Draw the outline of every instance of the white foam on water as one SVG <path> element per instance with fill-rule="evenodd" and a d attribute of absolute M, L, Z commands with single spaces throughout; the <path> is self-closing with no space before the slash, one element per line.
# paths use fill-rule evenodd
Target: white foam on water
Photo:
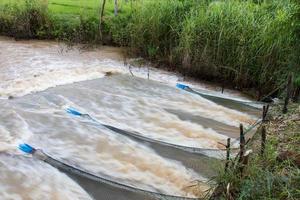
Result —
<path fill-rule="evenodd" d="M 34 92 L 44 90 L 51 87 L 81 81 L 99 78 L 104 76 L 106 72 L 121 72 L 122 67 L 121 62 L 112 60 L 108 57 L 120 59 L 119 53 L 113 53 L 111 48 L 104 48 L 104 50 L 85 52 L 81 52 L 77 49 L 73 49 L 66 52 L 60 52 L 61 48 L 57 43 L 53 42 L 30 41 L 26 42 L 17 42 L 10 40 L 0 38 L 0 98 L 7 98 L 10 96 L 22 96 Z"/>
<path fill-rule="evenodd" d="M 148 76 L 148 68 L 131 68 L 135 77 L 120 75 L 116 75 L 101 79 L 107 74 L 130 74 L 128 67 L 124 67 L 119 50 L 115 48 L 106 48 L 98 50 L 80 51 L 76 49 L 60 52 L 61 47 L 56 42 L 27 41 L 21 42 L 0 38 L 0 99 L 0 135 L 0 152 L 19 154 L 15 147 L 20 143 L 27 142 L 40 148 L 57 158 L 68 163 L 99 175 L 108 177 L 126 184 L 153 191 L 174 195 L 195 197 L 203 195 L 208 186 L 204 182 L 197 190 L 189 185 L 196 179 L 207 181 L 202 176 L 185 167 L 182 163 L 164 158 L 157 154 L 153 149 L 110 131 L 102 127 L 92 126 L 66 114 L 64 109 L 69 106 L 77 108 L 94 116 L 100 121 L 123 129 L 139 132 L 145 136 L 168 142 L 185 146 L 216 149 L 220 148 L 219 142 L 223 142 L 228 138 L 217 132 L 211 127 L 207 127 L 203 124 L 181 119 L 175 114 L 168 111 L 168 109 L 183 111 L 191 115 L 205 117 L 232 126 L 237 126 L 241 123 L 251 124 L 255 117 L 216 104 L 199 96 L 190 94 L 184 91 L 175 89 L 175 85 L 179 78 L 176 74 L 150 68 L 150 80 L 135 78 Z M 38 199 L 39 195 L 45 199 L 90 199 L 83 190 L 64 175 L 43 163 L 19 157 L 16 159 L 0 154 L 0 193 L 7 198 L 17 199 L 19 198 Z M 40 93 L 23 96 L 52 87 L 56 87 Z M 95 82 L 79 82 L 91 79 L 100 79 Z M 5 100 L 11 96 L 22 97 L 11 100 Z M 66 191 L 61 190 L 63 184 L 69 186 Z M 33 180 L 23 183 L 22 180 L 29 180 L 32 176 Z M 9 175 L 13 175 L 12 181 L 8 180 Z M 80 83 L 64 85 L 76 82 Z M 239 94 L 234 97 L 239 98 Z"/>
<path fill-rule="evenodd" d="M 32 200 L 30 199 L 39 200 L 93 200 L 85 191 L 66 175 L 60 172 L 56 169 L 40 161 L 34 159 L 18 156 L 14 156 L 7 154 L 0 153 L 0 199 L 3 200 Z"/>
<path fill-rule="evenodd" d="M 80 50 L 75 47 L 70 49 L 66 45 L 57 43 L 52 41 L 37 41 L 33 40 L 27 41 L 17 41 L 0 36 L 0 98 L 7 98 L 11 96 L 22 96 L 31 93 L 44 90 L 48 88 L 71 83 L 99 78 L 103 77 L 107 72 L 131 74 L 132 72 L 136 77 L 148 78 L 148 73 L 150 79 L 164 83 L 175 87 L 176 83 L 183 78 L 178 74 L 157 69 L 147 65 L 140 67 L 131 67 L 129 71 L 128 65 L 124 66 L 124 57 L 120 48 L 109 47 L 105 47 L 95 50 Z M 207 92 L 211 94 L 218 95 L 215 91 L 217 87 L 201 83 L 197 83 L 193 81 L 182 81 L 184 83 Z M 232 90 L 226 90 L 225 94 L 221 95 L 223 97 L 241 100 L 242 101 L 249 101 L 239 93 Z"/>
<path fill-rule="evenodd" d="M 0 110 L 4 110 L 8 113 L 3 115 L 3 120 L 0 121 L 0 126 L 4 127 L 7 134 L 13 141 L 5 152 L 10 152 L 15 154 L 19 154 L 16 149 L 18 141 L 21 141 L 42 149 L 54 157 L 62 161 L 97 175 L 106 177 L 121 183 L 148 190 L 173 195 L 194 197 L 203 195 L 208 186 L 205 178 L 191 170 L 184 167 L 182 163 L 164 158 L 159 155 L 153 150 L 126 137 L 115 133 L 102 127 L 95 127 L 79 121 L 73 117 L 67 114 L 59 108 L 67 100 L 60 96 L 56 99 L 47 99 L 47 95 L 43 96 L 36 95 L 37 99 L 29 96 L 16 102 L 10 101 L 6 108 L 3 105 Z M 189 187 L 195 179 L 205 181 L 199 188 Z M 30 132 L 30 137 L 23 137 L 22 133 Z M 13 124 L 19 120 L 20 124 Z M 9 144 L 9 138 L 5 141 Z M 8 107 L 12 109 L 8 112 Z M 5 122 L 5 118 L 10 119 Z"/>
<path fill-rule="evenodd" d="M 32 135 L 32 133 L 29 128 L 28 125 L 24 119 L 8 104 L 0 102 L 1 110 L 0 108 L 1 113 L 0 118 L 1 123 L 0 124 L 0 152 L 5 151 L 15 151 L 17 145 L 29 139 Z"/>
<path fill-rule="evenodd" d="M 192 147 L 217 149 L 225 147 L 219 145 L 220 142 L 224 143 L 228 137 L 213 130 L 213 127 L 204 127 L 204 125 L 186 120 L 182 120 L 175 114 L 167 110 L 181 110 L 191 115 L 199 116 L 218 121 L 231 126 L 238 127 L 241 122 L 247 125 L 254 123 L 255 117 L 230 109 L 218 105 L 199 96 L 190 94 L 180 90 L 175 89 L 142 79 L 129 79 L 125 76 L 115 76 L 108 79 L 91 82 L 77 84 L 74 86 L 66 86 L 54 89 L 50 94 L 65 94 L 60 96 L 66 104 L 66 107 L 73 107 L 79 109 L 82 113 L 86 113 L 90 114 L 99 121 L 123 129 L 138 132 L 144 136 L 168 142 L 174 144 Z"/>

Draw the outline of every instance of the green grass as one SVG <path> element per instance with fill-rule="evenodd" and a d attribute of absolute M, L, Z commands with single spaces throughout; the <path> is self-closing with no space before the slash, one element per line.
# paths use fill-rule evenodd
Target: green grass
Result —
<path fill-rule="evenodd" d="M 60 14 L 64 15 L 68 14 L 75 15 L 87 14 L 92 15 L 98 15 L 99 11 L 100 3 L 102 3 L 98 0 L 44 0 L 38 0 L 38 2 L 44 3 L 48 3 L 48 8 L 50 13 L 56 14 L 60 15 Z M 25 0 L 1 0 L 0 2 L 0 6 L 7 5 L 16 5 L 14 4 L 20 5 L 24 4 Z M 106 14 L 109 15 L 113 15 L 114 11 L 114 4 L 113 0 L 107 0 L 106 10 Z M 131 9 L 130 8 L 131 3 L 126 3 L 125 0 L 119 0 L 119 7 L 121 14 L 125 10 Z"/>
<path fill-rule="evenodd" d="M 228 199 L 229 195 L 231 199 L 246 200 L 296 200 L 300 199 L 300 171 L 299 166 L 296 165 L 292 157 L 288 157 L 284 160 L 278 159 L 278 155 L 282 152 L 287 151 L 292 152 L 296 154 L 300 154 L 300 150 L 299 146 L 300 142 L 299 132 L 300 122 L 294 119 L 298 118 L 300 109 L 299 104 L 292 104 L 289 108 L 289 113 L 282 115 L 282 107 L 278 105 L 274 106 L 269 113 L 272 114 L 271 121 L 266 124 L 267 130 L 267 140 L 266 149 L 264 155 L 260 155 L 261 136 L 259 131 L 246 148 L 254 150 L 250 156 L 249 163 L 245 168 L 242 178 L 240 175 L 238 168 L 231 167 L 226 173 L 222 169 L 216 179 L 216 181 L 219 186 L 219 192 L 216 199 Z"/>

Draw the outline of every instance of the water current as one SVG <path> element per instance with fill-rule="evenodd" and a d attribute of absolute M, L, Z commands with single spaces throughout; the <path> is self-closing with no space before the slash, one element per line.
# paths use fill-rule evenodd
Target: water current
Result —
<path fill-rule="evenodd" d="M 101 193 L 101 186 L 62 172 L 40 160 L 24 154 L 17 149 L 18 144 L 25 142 L 41 149 L 56 159 L 94 174 L 133 187 L 165 194 L 188 197 L 198 197 L 204 195 L 209 186 L 207 182 L 212 173 L 210 168 L 218 162 L 208 154 L 197 155 L 174 148 L 137 139 L 123 135 L 79 117 L 68 114 L 66 108 L 72 107 L 89 114 L 102 123 L 155 140 L 171 144 L 196 148 L 210 149 L 217 152 L 229 137 L 238 138 L 240 122 L 249 127 L 258 118 L 260 111 L 256 109 L 242 109 L 244 104 L 252 101 L 235 91 L 228 90 L 223 94 L 219 94 L 218 87 L 206 84 L 185 81 L 177 74 L 146 67 L 132 67 L 130 72 L 123 60 L 122 49 L 112 47 L 84 50 L 76 47 L 71 49 L 62 44 L 51 41 L 15 41 L 9 38 L 0 38 L 0 199 L 54 199 L 105 199 Z M 174 87 L 178 81 L 188 84 L 217 98 L 218 102 Z M 113 199 L 126 199 L 123 191 Z M 230 100 L 239 101 L 241 105 L 234 107 Z M 140 199 L 149 197 L 128 197 L 127 199 Z M 113 189 L 108 190 L 117 195 Z M 200 182 L 194 188 L 195 182 Z"/>

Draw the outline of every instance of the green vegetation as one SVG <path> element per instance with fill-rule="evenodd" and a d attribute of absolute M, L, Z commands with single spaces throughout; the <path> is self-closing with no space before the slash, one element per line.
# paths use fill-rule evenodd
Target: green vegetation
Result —
<path fill-rule="evenodd" d="M 260 136 L 260 129 L 247 147 L 247 149 L 252 149 L 253 153 L 250 156 L 248 163 L 243 172 L 243 175 L 240 175 L 239 166 L 233 167 L 231 166 L 226 174 L 222 169 L 216 181 L 219 186 L 215 193 L 215 199 L 219 199 L 260 200 L 260 199 L 265 200 L 269 199 L 276 200 L 295 200 L 300 199 L 300 139 L 299 135 L 300 121 L 300 109 L 299 104 L 292 104 L 289 108 L 289 113 L 282 115 L 281 114 L 282 107 L 277 105 L 272 108 L 270 120 L 266 123 L 267 131 L 267 138 L 266 147 L 264 155 L 260 155 L 260 145 L 261 141 Z"/>
<path fill-rule="evenodd" d="M 103 26 L 103 37 L 99 37 L 99 17 L 101 1 L 95 0 L 25 0 L 21 1 L 13 0 L 0 0 L 0 34 L 17 38 L 54 39 L 73 42 L 126 46 L 131 52 L 168 67 L 173 70 L 177 70 L 188 76 L 220 82 L 246 90 L 253 88 L 258 91 L 256 95 L 260 98 L 267 94 L 277 94 L 281 92 L 282 84 L 290 73 L 294 73 L 295 96 L 299 96 L 300 92 L 300 3 L 296 0 L 149 0 L 119 0 L 118 16 L 114 16 L 114 5 L 113 0 L 108 0 L 105 8 Z M 242 177 L 238 176 L 236 169 L 230 169 L 226 174 L 221 172 L 216 181 L 221 188 L 218 199 L 300 199 L 300 169 L 291 159 L 278 159 L 279 154 L 287 150 L 299 154 L 300 139 L 299 134 L 300 123 L 299 107 L 295 107 L 291 113 L 272 119 L 268 125 L 268 139 L 265 156 L 261 156 L 256 152 L 250 157 L 249 164 Z M 255 143 L 251 148 L 256 150 Z"/>
<path fill-rule="evenodd" d="M 190 76 L 203 79 L 220 82 L 225 82 L 240 89 L 258 88 L 257 95 L 258 99 L 274 90 L 273 95 L 281 91 L 275 89 L 280 86 L 290 72 L 295 74 L 295 83 L 299 83 L 300 73 L 300 7 L 296 0 L 194 0 L 166 0 L 162 1 L 150 0 L 119 0 L 119 14 L 114 17 L 114 0 L 108 0 L 105 9 L 103 28 L 103 37 L 99 37 L 99 17 L 101 1 L 93 0 L 84 1 L 80 0 L 24 0 L 20 2 L 15 0 L 2 0 L 0 4 L 0 33 L 20 38 L 55 39 L 73 42 L 90 43 L 100 43 L 121 46 L 128 46 L 135 53 Z"/>

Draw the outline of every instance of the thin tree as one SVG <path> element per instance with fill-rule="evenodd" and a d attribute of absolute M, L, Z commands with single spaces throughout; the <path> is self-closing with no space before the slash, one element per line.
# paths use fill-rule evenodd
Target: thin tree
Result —
<path fill-rule="evenodd" d="M 114 15 L 117 16 L 118 14 L 118 0 L 114 0 Z"/>
<path fill-rule="evenodd" d="M 100 3 L 100 8 L 102 8 L 98 11 L 100 11 L 99 18 L 99 31 L 101 42 L 103 38 L 102 29 L 103 20 L 104 12 L 105 8 L 106 0 L 102 0 L 102 7 L 101 4 L 101 0 Z"/>

